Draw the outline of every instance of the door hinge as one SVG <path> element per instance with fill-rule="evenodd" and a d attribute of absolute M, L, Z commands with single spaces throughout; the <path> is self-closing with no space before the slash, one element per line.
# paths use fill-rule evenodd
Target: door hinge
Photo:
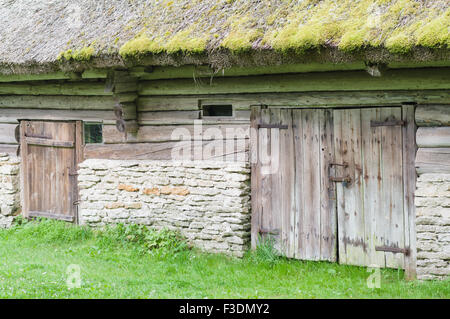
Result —
<path fill-rule="evenodd" d="M 396 253 L 401 253 L 407 255 L 405 256 L 409 256 L 410 252 L 410 249 L 408 248 L 402 248 L 387 246 L 376 246 L 375 249 L 376 251 L 380 251 Z"/>
<path fill-rule="evenodd" d="M 262 228 L 260 228 L 258 232 L 260 233 L 258 234 L 262 234 L 279 235 L 280 233 L 280 231 L 278 230 L 270 230 Z"/>
<path fill-rule="evenodd" d="M 371 127 L 392 126 L 403 126 L 405 125 L 405 121 L 399 120 L 389 120 L 387 121 L 371 121 Z"/>
<path fill-rule="evenodd" d="M 258 124 L 258 129 L 261 128 L 273 128 L 284 129 L 288 129 L 288 125 L 272 124 L 267 124 L 261 123 L 263 124 Z"/>

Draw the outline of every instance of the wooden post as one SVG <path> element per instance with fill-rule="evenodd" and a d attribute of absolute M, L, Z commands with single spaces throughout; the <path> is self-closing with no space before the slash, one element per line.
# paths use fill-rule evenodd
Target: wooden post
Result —
<path fill-rule="evenodd" d="M 261 201 L 259 196 L 260 192 L 260 176 L 258 150 L 259 145 L 258 132 L 258 127 L 260 116 L 261 110 L 261 106 L 251 106 L 250 127 L 250 152 L 251 174 L 251 245 L 252 249 L 256 249 L 260 226 L 260 205 Z"/>
<path fill-rule="evenodd" d="M 409 254 L 405 254 L 405 280 L 414 280 L 416 277 L 416 232 L 415 228 L 416 216 L 414 198 L 414 193 L 416 185 L 416 172 L 415 167 L 416 145 L 415 139 L 416 129 L 414 111 L 415 113 L 415 105 L 402 105 L 402 120 L 406 123 L 403 129 L 403 156 L 404 198 L 404 203 L 405 247 L 409 249 Z"/>

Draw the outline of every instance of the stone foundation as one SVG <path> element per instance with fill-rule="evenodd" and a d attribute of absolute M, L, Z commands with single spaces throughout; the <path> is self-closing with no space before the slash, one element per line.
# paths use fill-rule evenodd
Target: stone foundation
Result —
<path fill-rule="evenodd" d="M 416 210 L 417 256 L 417 274 L 419 279 L 443 279 L 450 275 L 450 174 L 423 174 L 418 178 L 415 196 Z"/>
<path fill-rule="evenodd" d="M 11 226 L 14 216 L 20 213 L 20 178 L 19 174 L 20 170 L 20 160 L 16 157 L 4 153 L 0 153 L 0 228 L 7 228 Z"/>
<path fill-rule="evenodd" d="M 247 163 L 233 162 L 209 162 L 143 161 L 87 160 L 81 164 L 78 177 L 80 196 L 79 215 L 80 223 L 96 227 L 119 223 L 139 223 L 159 229 L 165 227 L 178 230 L 194 245 L 206 251 L 219 252 L 240 256 L 247 250 L 250 239 L 250 170 Z"/>

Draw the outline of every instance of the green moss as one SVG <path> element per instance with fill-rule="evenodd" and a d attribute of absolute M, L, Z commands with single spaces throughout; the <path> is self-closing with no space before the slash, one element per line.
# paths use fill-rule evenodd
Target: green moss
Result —
<path fill-rule="evenodd" d="M 447 9 L 441 16 L 425 23 L 416 31 L 416 36 L 417 38 L 416 45 L 421 46 L 432 48 L 450 48 L 450 9 Z"/>
<path fill-rule="evenodd" d="M 202 53 L 206 50 L 207 38 L 200 36 L 196 36 L 193 31 L 193 28 L 190 28 L 183 31 L 179 32 L 169 40 L 165 46 L 166 53 L 173 53 L 180 52 L 198 54 Z"/>
<path fill-rule="evenodd" d="M 119 53 L 123 58 L 128 58 L 146 54 L 149 53 L 158 53 L 162 51 L 162 49 L 160 45 L 157 41 L 151 40 L 145 35 L 139 36 L 139 37 L 127 42 L 120 48 Z"/>
<path fill-rule="evenodd" d="M 69 49 L 59 54 L 57 59 L 60 60 L 64 59 L 68 61 L 72 60 L 80 62 L 87 61 L 89 61 L 92 57 L 95 51 L 95 50 L 92 44 L 91 46 L 80 48 L 82 49 L 76 50 Z"/>
<path fill-rule="evenodd" d="M 201 0 L 192 1 L 181 8 L 167 0 L 160 3 L 161 10 L 166 11 L 170 6 L 173 13 L 167 15 L 165 23 L 168 27 L 161 29 L 161 24 L 156 24 L 151 20 L 141 22 L 146 26 L 144 30 L 120 48 L 120 55 L 125 58 L 140 55 L 164 52 L 171 54 L 181 52 L 187 54 L 203 53 L 209 46 L 213 47 L 218 45 L 234 52 L 242 52 L 250 50 L 256 41 L 281 52 L 293 51 L 301 54 L 309 50 L 324 47 L 336 47 L 345 52 L 351 52 L 370 47 L 386 47 L 391 53 L 406 54 L 415 46 L 434 48 L 449 47 L 449 10 L 444 0 L 425 3 L 421 0 L 323 0 L 283 1 L 265 0 L 263 6 L 256 8 L 249 2 L 229 0 L 213 0 L 207 5 Z M 197 6 L 201 13 L 194 24 L 178 32 L 180 24 L 169 19 L 179 18 L 184 12 L 175 10 L 196 10 Z"/>

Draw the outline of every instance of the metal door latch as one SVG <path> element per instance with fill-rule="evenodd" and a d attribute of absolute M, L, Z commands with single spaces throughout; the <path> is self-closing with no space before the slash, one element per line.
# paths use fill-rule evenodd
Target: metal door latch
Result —
<path fill-rule="evenodd" d="M 376 246 L 375 249 L 376 251 L 380 251 L 396 253 L 402 253 L 406 255 L 407 256 L 409 256 L 410 252 L 410 249 L 408 248 L 402 248 L 387 246 Z"/>

